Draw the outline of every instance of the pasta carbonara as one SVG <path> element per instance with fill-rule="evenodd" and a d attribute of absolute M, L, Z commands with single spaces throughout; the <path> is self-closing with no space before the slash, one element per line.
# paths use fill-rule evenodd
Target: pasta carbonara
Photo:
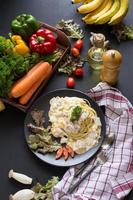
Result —
<path fill-rule="evenodd" d="M 99 117 L 98 117 L 96 112 L 90 105 L 86 100 L 78 97 L 60 97 L 58 96 L 51 99 L 50 102 L 49 119 L 51 123 L 51 131 L 54 137 L 59 138 L 61 138 L 61 143 L 65 143 L 72 147 L 74 151 L 78 154 L 81 154 L 87 151 L 91 148 L 95 146 L 97 144 L 100 137 L 101 127 L 101 123 Z M 80 107 L 81 111 L 80 115 L 78 119 L 74 121 L 71 121 L 71 119 L 72 113 L 76 106 Z"/>

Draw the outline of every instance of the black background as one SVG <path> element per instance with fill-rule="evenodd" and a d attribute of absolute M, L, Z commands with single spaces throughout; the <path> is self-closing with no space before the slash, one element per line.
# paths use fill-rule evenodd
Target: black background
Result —
<path fill-rule="evenodd" d="M 25 13 L 29 13 L 35 16 L 39 20 L 54 26 L 59 20 L 64 19 L 74 19 L 78 23 L 80 23 L 85 33 L 85 45 L 81 55 L 86 56 L 87 52 L 89 48 L 89 41 L 90 31 L 101 32 L 105 34 L 107 38 L 111 41 L 111 47 L 120 50 L 123 56 L 123 61 L 121 67 L 118 85 L 117 84 L 117 88 L 133 103 L 132 87 L 133 79 L 133 68 L 132 64 L 133 56 L 133 48 L 132 41 L 128 41 L 118 44 L 116 40 L 111 36 L 109 27 L 102 26 L 98 27 L 88 26 L 84 25 L 81 20 L 81 15 L 76 13 L 76 9 L 77 5 L 72 5 L 70 0 L 4 0 L 0 0 L 0 35 L 6 35 L 10 30 L 10 26 L 11 20 L 15 18 L 17 14 Z M 0 200 L 7 200 L 10 193 L 13 193 L 20 189 L 24 188 L 26 187 L 13 181 L 8 181 L 8 170 L 13 169 L 16 171 L 24 173 L 34 178 L 34 180 L 38 179 L 42 182 L 46 182 L 52 176 L 58 176 L 62 177 L 67 168 L 62 168 L 54 167 L 44 163 L 35 157 L 29 150 L 25 141 L 24 136 L 23 126 L 25 115 L 24 113 L 12 107 L 8 106 L 4 112 L 0 113 L 0 150 L 1 154 L 0 159 Z M 95 86 L 99 81 L 99 73 L 91 70 L 87 64 L 85 66 L 85 76 L 81 79 L 76 80 L 76 89 L 86 92 L 91 88 Z M 43 89 L 43 93 L 59 88 L 63 88 L 66 87 L 66 76 L 56 73 L 49 82 L 47 86 Z M 133 12 L 133 1 L 130 1 L 130 6 L 129 11 L 124 21 L 128 24 L 132 24 Z M 125 198 L 126 200 L 133 199 L 133 194 L 131 194 Z"/>

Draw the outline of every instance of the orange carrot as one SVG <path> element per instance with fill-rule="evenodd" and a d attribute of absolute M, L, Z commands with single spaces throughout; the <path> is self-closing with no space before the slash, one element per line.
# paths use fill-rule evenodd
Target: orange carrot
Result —
<path fill-rule="evenodd" d="M 74 156 L 74 152 L 72 148 L 68 145 L 66 145 L 66 148 L 68 152 L 73 159 Z"/>
<path fill-rule="evenodd" d="M 40 61 L 40 62 L 36 64 L 36 65 L 32 67 L 28 73 L 29 74 L 33 73 L 38 67 L 38 66 L 44 62 L 45 61 Z"/>
<path fill-rule="evenodd" d="M 10 93 L 12 97 L 17 98 L 23 95 L 27 92 L 28 92 L 30 88 L 31 88 L 33 84 L 40 80 L 43 76 L 45 76 L 47 72 L 51 66 L 48 62 L 41 62 L 39 63 L 32 68 L 27 74 L 16 82 L 12 88 Z"/>
<path fill-rule="evenodd" d="M 46 73 L 45 76 L 44 76 L 38 81 L 32 85 L 32 87 L 27 91 L 29 92 L 27 92 L 23 95 L 20 97 L 19 102 L 20 104 L 25 105 L 27 102 L 28 104 L 28 102 L 34 93 L 39 87 L 44 80 L 48 77 L 52 69 L 52 67 L 50 64 L 49 68 Z"/>
<path fill-rule="evenodd" d="M 60 147 L 56 153 L 56 157 L 55 158 L 56 160 L 61 158 L 63 154 L 63 147 L 61 147 L 61 149 Z"/>
<path fill-rule="evenodd" d="M 63 154 L 65 161 L 68 159 L 69 155 L 67 150 L 64 146 L 63 149 Z"/>

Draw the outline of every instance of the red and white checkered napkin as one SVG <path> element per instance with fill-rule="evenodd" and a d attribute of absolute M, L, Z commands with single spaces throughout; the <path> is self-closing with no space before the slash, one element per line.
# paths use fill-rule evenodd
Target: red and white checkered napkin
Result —
<path fill-rule="evenodd" d="M 98 167 L 89 175 L 87 177 L 79 186 L 73 193 L 74 194 L 70 195 L 66 194 L 70 186 L 71 187 L 75 180 L 74 175 L 76 170 L 82 166 L 80 165 L 71 168 L 67 171 L 62 179 L 54 188 L 54 200 L 89 200 L 113 200 L 122 199 L 130 192 L 133 187 L 133 145 L 132 147 L 133 141 L 133 108 L 129 101 L 116 89 L 109 86 L 105 83 L 99 83 L 97 86 L 89 91 L 88 95 L 96 101 L 100 106 L 104 105 L 106 109 L 105 114 L 106 126 L 107 130 L 106 134 L 114 133 L 116 137 L 116 140 L 113 145 L 109 151 L 109 158 L 107 162 L 103 165 Z M 95 158 L 89 163 L 88 168 L 94 164 Z M 78 178 L 80 179 L 80 175 Z"/>

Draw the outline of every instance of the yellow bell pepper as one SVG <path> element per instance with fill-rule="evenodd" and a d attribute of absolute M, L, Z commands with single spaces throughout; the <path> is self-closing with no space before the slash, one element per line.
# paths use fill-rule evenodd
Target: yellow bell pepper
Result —
<path fill-rule="evenodd" d="M 29 53 L 30 51 L 30 49 L 29 48 L 23 40 L 21 36 L 17 35 L 13 35 L 11 38 L 11 40 L 15 45 L 13 49 L 13 52 L 17 53 L 21 55 L 25 55 Z"/>
<path fill-rule="evenodd" d="M 0 112 L 4 110 L 5 109 L 5 105 L 4 105 L 3 101 L 0 100 Z"/>

